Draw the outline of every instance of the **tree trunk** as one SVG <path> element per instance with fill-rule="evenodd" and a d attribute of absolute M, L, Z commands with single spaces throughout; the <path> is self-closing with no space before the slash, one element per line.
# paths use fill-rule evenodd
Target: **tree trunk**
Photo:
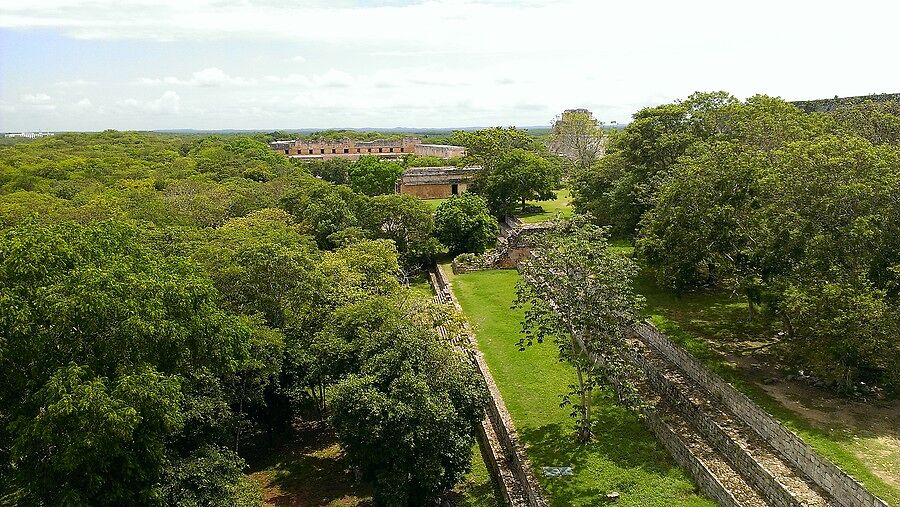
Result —
<path fill-rule="evenodd" d="M 583 442 L 589 441 L 591 437 L 591 428 L 589 404 L 584 379 L 584 375 L 581 364 L 578 358 L 585 353 L 579 347 L 575 337 L 574 330 L 570 325 L 570 333 L 573 356 L 573 362 L 576 369 L 581 405 L 578 438 Z"/>
<path fill-rule="evenodd" d="M 745 290 L 745 296 L 747 300 L 748 306 L 748 319 L 751 323 L 756 319 L 756 311 L 753 299 L 751 295 L 749 290 Z"/>

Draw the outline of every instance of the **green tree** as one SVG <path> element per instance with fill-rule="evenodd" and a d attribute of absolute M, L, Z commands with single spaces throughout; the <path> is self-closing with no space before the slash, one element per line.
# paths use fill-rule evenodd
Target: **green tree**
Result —
<path fill-rule="evenodd" d="M 403 167 L 398 163 L 390 161 L 382 160 L 374 156 L 362 156 L 349 167 L 349 179 L 351 188 L 356 192 L 371 196 L 394 193 L 395 189 L 395 183 L 403 172 Z"/>
<path fill-rule="evenodd" d="M 590 111 L 582 109 L 576 109 L 565 111 L 556 118 L 552 130 L 550 145 L 555 153 L 559 153 L 573 160 L 578 170 L 586 170 L 594 165 L 603 151 L 604 137 L 600 122 L 594 118 Z"/>
<path fill-rule="evenodd" d="M 576 369 L 577 383 L 565 396 L 563 405 L 572 406 L 572 416 L 577 420 L 577 436 L 582 441 L 589 441 L 593 434 L 593 415 L 591 409 L 594 388 L 601 383 L 619 385 L 617 392 L 621 401 L 631 409 L 641 405 L 640 397 L 635 386 L 639 373 L 626 357 L 629 349 L 624 328 L 638 320 L 642 298 L 634 292 L 633 279 L 637 273 L 637 266 L 629 257 L 610 251 L 604 230 L 588 223 L 581 217 L 569 222 L 560 222 L 543 238 L 534 256 L 520 265 L 522 279 L 517 285 L 516 306 L 526 310 L 522 325 L 524 334 L 518 343 L 521 349 L 552 337 L 558 347 L 561 360 L 569 362 Z"/>
<path fill-rule="evenodd" d="M 281 343 L 265 343 L 250 320 L 222 311 L 216 289 L 196 266 L 176 257 L 163 257 L 140 243 L 135 228 L 113 223 L 89 225 L 24 225 L 7 230 L 0 238 L 0 292 L 6 311 L 0 313 L 0 401 L 4 408 L 0 415 L 0 448 L 12 480 L 7 487 L 21 492 L 23 503 L 123 504 L 156 502 L 160 498 L 162 478 L 171 461 L 205 444 L 234 445 L 242 414 L 234 409 L 248 393 L 234 388 L 243 378 L 267 378 L 268 351 Z"/>
<path fill-rule="evenodd" d="M 360 370 L 344 378 L 336 387 L 333 396 L 331 421 L 350 459 L 361 468 L 364 476 L 373 483 L 377 503 L 393 506 L 423 505 L 438 499 L 455 484 L 469 469 L 475 429 L 484 416 L 486 389 L 465 354 L 448 346 L 433 329 L 419 325 L 402 314 L 397 303 L 389 300 L 373 299 L 347 310 L 338 324 L 358 342 Z"/>
<path fill-rule="evenodd" d="M 467 165 L 479 165 L 487 172 L 491 172 L 504 154 L 514 149 L 521 149 L 537 153 L 542 153 L 546 150 L 539 142 L 526 131 L 512 127 L 507 128 L 496 127 L 469 132 L 465 131 L 455 131 L 452 136 L 453 144 L 464 146 L 467 150 L 463 161 Z"/>
<path fill-rule="evenodd" d="M 499 157 L 492 170 L 483 170 L 476 178 L 470 190 L 485 197 L 489 207 L 496 216 L 512 215 L 518 205 L 524 212 L 527 200 L 546 200 L 554 198 L 553 190 L 559 184 L 559 170 L 545 158 L 532 152 L 521 149 L 512 149 Z"/>
<path fill-rule="evenodd" d="M 399 194 L 374 196 L 368 203 L 361 223 L 374 237 L 392 240 L 396 246 L 402 264 L 409 267 L 417 266 L 432 260 L 440 245 L 434 236 L 434 219 L 431 209 L 425 202 L 412 196 Z"/>
<path fill-rule="evenodd" d="M 486 200 L 480 196 L 468 192 L 459 196 L 455 196 L 440 205 L 435 212 L 435 235 L 450 251 L 454 255 L 465 252 L 481 253 L 495 245 L 499 231 L 499 226 L 489 209 Z"/>
<path fill-rule="evenodd" d="M 856 135 L 864 138 L 874 144 L 887 144 L 900 145 L 900 102 L 877 102 L 867 101 L 861 104 L 838 108 L 830 113 L 840 125 Z"/>

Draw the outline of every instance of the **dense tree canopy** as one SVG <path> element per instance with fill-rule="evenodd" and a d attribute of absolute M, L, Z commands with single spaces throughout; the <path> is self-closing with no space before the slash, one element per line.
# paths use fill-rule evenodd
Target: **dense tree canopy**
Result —
<path fill-rule="evenodd" d="M 183 137 L 110 131 L 96 134 L 65 134 L 0 148 L 0 420 L 0 496 L 14 503 L 36 505 L 256 505 L 261 497 L 244 473 L 243 447 L 258 436 L 284 430 L 295 417 L 325 418 L 341 429 L 342 444 L 384 502 L 416 504 L 441 497 L 467 471 L 474 427 L 481 418 L 483 389 L 470 365 L 432 330 L 437 323 L 454 321 L 450 309 L 412 298 L 398 276 L 430 260 L 437 248 L 433 217 L 427 205 L 409 196 L 391 195 L 399 164 L 374 160 L 358 164 L 294 163 L 250 137 Z M 383 396 L 396 415 L 414 411 L 401 428 L 409 438 L 404 463 L 370 460 L 371 449 L 397 449 L 394 419 L 354 419 L 350 387 L 337 387 L 352 378 Z M 367 327 L 354 320 L 374 315 L 388 315 L 391 326 Z M 404 471 L 403 484 L 386 480 L 399 465 Z"/>
<path fill-rule="evenodd" d="M 760 308 L 781 322 L 785 338 L 781 346 L 796 363 L 845 392 L 862 380 L 896 391 L 899 379 L 892 365 L 900 358 L 900 340 L 896 339 L 898 307 L 897 250 L 900 174 L 900 148 L 892 134 L 896 118 L 891 105 L 863 104 L 825 114 L 807 114 L 779 99 L 756 95 L 741 103 L 722 93 L 693 95 L 684 101 L 642 110 L 613 142 L 609 154 L 592 168 L 577 175 L 575 206 L 622 235 L 635 236 L 639 255 L 655 272 L 660 282 L 679 291 L 700 287 L 721 287 L 746 296 L 752 318 Z"/>
<path fill-rule="evenodd" d="M 498 221 L 492 216 L 486 200 L 478 195 L 467 192 L 459 196 L 455 196 L 441 204 L 435 213 L 435 232 L 437 239 L 447 246 L 451 254 L 457 254 L 466 252 L 481 253 L 495 245 L 499 231 Z"/>

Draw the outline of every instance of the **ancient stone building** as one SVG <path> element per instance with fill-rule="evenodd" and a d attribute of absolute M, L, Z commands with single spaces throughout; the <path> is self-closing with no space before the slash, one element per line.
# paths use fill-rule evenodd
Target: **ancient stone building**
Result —
<path fill-rule="evenodd" d="M 829 112 L 844 106 L 854 105 L 864 103 L 869 101 L 874 102 L 900 102 L 900 93 L 885 93 L 862 96 L 844 97 L 836 97 L 829 99 L 822 99 L 799 101 L 790 102 L 805 112 Z"/>
<path fill-rule="evenodd" d="M 377 140 L 367 141 L 347 139 L 335 140 L 280 140 L 269 143 L 270 148 L 292 158 L 312 160 L 324 160 L 336 158 L 343 158 L 354 160 L 366 155 L 391 159 L 400 158 L 407 154 L 413 154 L 419 156 L 435 156 L 446 159 L 463 155 L 465 151 L 463 147 L 447 145 L 427 144 L 422 144 L 418 138 L 404 138 L 399 140 Z"/>
<path fill-rule="evenodd" d="M 433 156 L 445 159 L 464 156 L 465 152 L 465 148 L 460 146 L 433 144 L 419 144 L 415 146 L 415 155 L 420 156 Z"/>
<path fill-rule="evenodd" d="M 411 195 L 424 199 L 445 198 L 465 192 L 476 175 L 481 171 L 481 167 L 477 166 L 464 167 L 460 168 L 449 166 L 451 167 L 417 167 L 407 169 L 396 182 L 396 192 Z"/>

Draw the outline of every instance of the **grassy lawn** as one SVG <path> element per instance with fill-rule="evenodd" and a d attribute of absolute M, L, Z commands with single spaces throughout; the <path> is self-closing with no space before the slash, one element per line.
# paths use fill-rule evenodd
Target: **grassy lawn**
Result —
<path fill-rule="evenodd" d="M 250 460 L 251 470 L 250 477 L 263 489 L 265 505 L 281 505 L 343 507 L 373 507 L 371 487 L 367 483 L 355 481 L 351 468 L 333 433 L 323 423 L 299 423 L 293 434 L 270 449 L 259 449 Z M 451 498 L 452 505 L 462 507 L 500 507 L 494 487 L 476 444 L 472 452 L 472 469 L 454 489 Z"/>
<path fill-rule="evenodd" d="M 556 198 L 552 200 L 529 202 L 530 205 L 543 207 L 543 211 L 539 213 L 533 213 L 518 216 L 523 222 L 530 223 L 539 222 L 552 219 L 559 212 L 563 218 L 570 218 L 572 215 L 572 208 L 571 203 L 572 199 L 570 191 L 567 189 L 556 190 Z M 430 206 L 432 210 L 436 210 L 440 205 L 450 199 L 443 198 L 441 199 L 427 199 L 423 201 Z"/>
<path fill-rule="evenodd" d="M 637 281 L 638 289 L 647 299 L 646 315 L 659 329 L 704 361 L 706 365 L 756 402 L 820 453 L 838 465 L 891 505 L 900 505 L 900 411 L 895 404 L 882 407 L 845 400 L 798 382 L 765 380 L 780 375 L 772 365 L 779 365 L 779 358 L 740 355 L 737 351 L 749 344 L 764 342 L 775 332 L 761 317 L 750 322 L 746 303 L 727 294 L 704 292 L 677 297 L 669 291 L 659 287 L 649 275 L 643 274 Z M 627 253 L 629 247 L 616 245 Z"/>
<path fill-rule="evenodd" d="M 636 416 L 616 405 L 610 392 L 598 394 L 596 402 L 596 441 L 580 446 L 573 438 L 573 422 L 567 410 L 559 407 L 560 396 L 574 380 L 574 371 L 568 365 L 558 362 L 555 344 L 545 343 L 520 352 L 516 346 L 519 335 L 521 312 L 510 309 L 518 274 L 511 270 L 495 270 L 455 275 L 452 279 L 455 292 L 476 333 L 480 347 L 499 387 L 537 474 L 553 506 L 582 506 L 603 504 L 605 493 L 616 491 L 622 494 L 616 506 L 710 506 L 715 504 L 697 495 L 692 482 L 674 462 Z M 542 466 L 573 466 L 573 476 L 553 478 L 543 477 L 540 472 Z"/>
<path fill-rule="evenodd" d="M 439 198 L 435 199 L 425 199 L 423 200 L 427 205 L 431 207 L 432 211 L 435 211 L 440 205 L 449 200 L 449 198 Z"/>
<path fill-rule="evenodd" d="M 533 202 L 527 204 L 543 207 L 543 212 L 539 213 L 534 213 L 520 216 L 522 221 L 528 223 L 540 222 L 554 218 L 558 211 L 564 219 L 572 217 L 572 208 L 571 203 L 572 199 L 570 191 L 567 189 L 556 190 L 556 198 L 552 200 Z"/>
<path fill-rule="evenodd" d="M 453 496 L 450 501 L 454 506 L 463 507 L 502 507 L 502 503 L 498 499 L 500 495 L 493 483 L 480 452 L 479 447 L 476 443 L 472 450 L 472 469 L 465 477 L 462 482 L 453 489 Z"/>

